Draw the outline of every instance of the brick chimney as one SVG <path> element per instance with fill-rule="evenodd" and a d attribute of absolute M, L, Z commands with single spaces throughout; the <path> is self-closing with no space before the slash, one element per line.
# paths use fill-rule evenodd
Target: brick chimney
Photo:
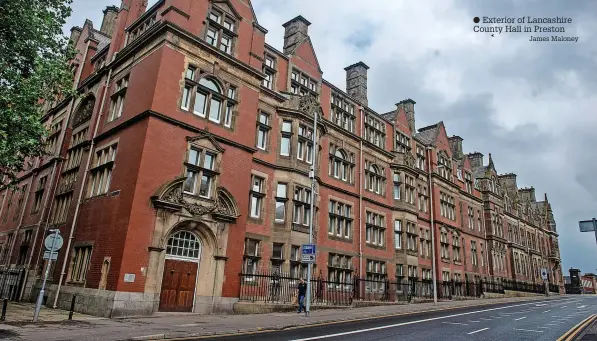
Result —
<path fill-rule="evenodd" d="M 470 160 L 471 165 L 473 168 L 482 167 L 483 165 L 483 159 L 484 155 L 482 153 L 478 152 L 473 152 L 475 153 L 469 153 L 468 156 Z"/>
<path fill-rule="evenodd" d="M 82 28 L 77 26 L 75 26 L 71 28 L 71 32 L 70 41 L 71 42 L 74 44 L 76 44 L 79 39 L 82 32 Z"/>
<path fill-rule="evenodd" d="M 298 46 L 308 38 L 308 27 L 311 23 L 300 15 L 281 25 L 285 28 L 284 39 L 284 43 L 283 52 L 286 54 L 292 54 Z"/>
<path fill-rule="evenodd" d="M 409 126 L 409 128 L 413 134 L 416 132 L 415 127 L 415 115 L 414 106 L 416 102 L 410 98 L 408 99 L 403 100 L 396 104 L 398 110 L 403 109 L 405 111 L 407 119 Z"/>
<path fill-rule="evenodd" d="M 368 106 L 367 91 L 367 71 L 369 67 L 361 61 L 345 68 L 346 74 L 346 91 L 350 97 L 358 101 L 363 105 Z"/>
<path fill-rule="evenodd" d="M 463 139 L 461 137 L 453 135 L 455 136 L 448 138 L 449 145 L 454 155 L 460 159 L 463 155 L 462 144 Z"/>
<path fill-rule="evenodd" d="M 527 198 L 531 201 L 529 202 L 536 202 L 535 191 L 534 187 L 529 187 L 531 188 L 523 188 L 519 190 L 519 192 L 524 200 L 526 200 Z"/>
<path fill-rule="evenodd" d="M 109 6 L 103 11 L 104 15 L 102 23 L 100 30 L 103 33 L 111 37 L 114 31 L 117 17 L 118 15 L 118 7 L 114 6 Z"/>

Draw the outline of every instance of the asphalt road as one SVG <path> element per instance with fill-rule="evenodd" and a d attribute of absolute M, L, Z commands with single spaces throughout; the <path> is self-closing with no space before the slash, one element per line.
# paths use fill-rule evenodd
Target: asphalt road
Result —
<path fill-rule="evenodd" d="M 323 340 L 335 341 L 346 340 L 364 340 L 368 341 L 385 340 L 510 340 L 554 341 L 577 324 L 592 314 L 597 313 L 597 297 L 581 296 L 567 296 L 556 300 L 503 304 L 479 307 L 463 308 L 437 312 L 422 313 L 414 315 L 379 318 L 359 321 L 252 334 L 206 339 L 216 341 L 248 340 L 271 341 L 277 340 L 292 341 Z M 298 319 L 306 318 L 297 314 Z"/>

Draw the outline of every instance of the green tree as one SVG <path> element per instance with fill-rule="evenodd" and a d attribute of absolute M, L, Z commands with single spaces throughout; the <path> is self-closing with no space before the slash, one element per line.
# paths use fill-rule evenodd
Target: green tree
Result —
<path fill-rule="evenodd" d="M 62 28 L 71 12 L 70 4 L 73 0 L 0 0 L 0 177 L 8 176 L 12 183 L 22 169 L 26 158 L 44 155 L 44 139 L 48 132 L 40 120 L 43 114 L 43 103 L 73 95 L 73 73 L 69 62 L 74 56 L 74 50 L 62 32 Z"/>

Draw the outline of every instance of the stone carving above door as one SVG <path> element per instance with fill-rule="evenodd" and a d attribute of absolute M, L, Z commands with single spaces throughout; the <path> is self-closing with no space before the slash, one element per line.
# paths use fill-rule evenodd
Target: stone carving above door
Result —
<path fill-rule="evenodd" d="M 216 193 L 214 200 L 199 203 L 193 202 L 192 198 L 186 197 L 183 191 L 183 187 L 186 177 L 179 177 L 161 187 L 156 194 L 151 198 L 154 206 L 172 211 L 178 211 L 183 208 L 195 217 L 200 217 L 210 213 L 215 218 L 221 220 L 235 220 L 240 214 L 238 208 L 232 195 L 224 187 L 218 187 Z"/>

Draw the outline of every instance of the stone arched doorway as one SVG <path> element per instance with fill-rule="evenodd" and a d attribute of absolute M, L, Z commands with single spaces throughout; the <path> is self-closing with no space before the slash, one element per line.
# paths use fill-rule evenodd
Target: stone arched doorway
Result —
<path fill-rule="evenodd" d="M 160 311 L 175 312 L 191 312 L 193 309 L 196 286 L 202 247 L 199 237 L 195 234 L 187 230 L 181 230 L 171 234 L 166 245 L 166 253 L 165 257 L 159 308 Z"/>

